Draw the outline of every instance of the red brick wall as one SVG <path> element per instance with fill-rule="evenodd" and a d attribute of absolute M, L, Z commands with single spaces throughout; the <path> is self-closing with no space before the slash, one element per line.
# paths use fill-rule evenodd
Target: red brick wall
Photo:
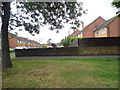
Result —
<path fill-rule="evenodd" d="M 119 28 L 120 24 L 120 18 L 116 18 L 114 21 L 109 24 L 110 32 L 109 36 L 110 34 L 110 37 L 120 37 L 120 26 Z M 119 25 L 118 26 L 118 24 L 119 24 Z"/>
<path fill-rule="evenodd" d="M 29 46 L 27 40 L 25 43 L 25 47 L 28 47 Z"/>
<path fill-rule="evenodd" d="M 9 46 L 10 48 L 14 48 L 18 46 L 17 44 L 17 40 L 14 38 L 13 38 L 9 40 Z"/>
<path fill-rule="evenodd" d="M 83 37 L 85 38 L 94 37 L 94 33 L 93 30 L 97 27 L 95 26 L 99 25 L 105 21 L 102 17 L 97 18 L 95 21 L 94 21 L 88 26 L 83 30 Z"/>

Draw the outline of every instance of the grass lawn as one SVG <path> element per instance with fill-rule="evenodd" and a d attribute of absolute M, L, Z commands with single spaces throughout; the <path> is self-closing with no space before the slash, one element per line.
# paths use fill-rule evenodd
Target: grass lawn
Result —
<path fill-rule="evenodd" d="M 14 67 L 10 69 L 3 73 L 3 88 L 117 88 L 118 86 L 118 59 L 29 59 L 14 59 L 12 60 Z"/>

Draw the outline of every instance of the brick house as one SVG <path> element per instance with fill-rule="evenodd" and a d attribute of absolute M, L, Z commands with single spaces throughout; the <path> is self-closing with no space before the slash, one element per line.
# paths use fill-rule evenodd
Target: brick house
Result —
<path fill-rule="evenodd" d="M 98 37 L 120 37 L 120 33 L 118 29 L 119 29 L 120 23 L 120 18 L 116 18 L 118 17 L 117 16 L 113 17 L 106 21 L 101 17 L 99 17 L 92 22 L 88 25 L 85 27 L 84 28 L 84 23 L 82 23 L 82 30 L 81 31 L 77 30 L 75 31 L 70 35 L 68 36 L 76 36 L 85 38 Z"/>
<path fill-rule="evenodd" d="M 9 34 L 9 47 L 12 48 L 21 47 L 34 48 L 40 48 L 40 43 L 37 42 L 33 40 L 28 40 L 30 39 L 22 37 L 18 37 L 18 36 L 13 34 Z M 12 37 L 12 38 L 11 39 L 11 37 Z"/>
<path fill-rule="evenodd" d="M 78 36 L 80 32 L 80 30 L 76 29 L 78 30 L 75 30 L 72 34 L 68 35 L 71 37 L 76 36 Z"/>
<path fill-rule="evenodd" d="M 82 35 L 85 39 L 86 38 L 94 37 L 94 33 L 93 30 L 94 30 L 102 23 L 106 21 L 100 16 L 101 17 L 99 17 L 92 22 L 88 25 L 82 30 Z"/>
<path fill-rule="evenodd" d="M 120 31 L 118 27 L 120 26 L 120 23 L 117 22 L 120 22 L 120 17 L 119 19 L 116 15 L 115 17 L 113 17 L 99 25 L 95 30 L 94 28 L 94 37 L 120 37 L 120 32 L 118 31 Z M 119 24 L 119 25 L 118 26 L 118 24 Z"/>

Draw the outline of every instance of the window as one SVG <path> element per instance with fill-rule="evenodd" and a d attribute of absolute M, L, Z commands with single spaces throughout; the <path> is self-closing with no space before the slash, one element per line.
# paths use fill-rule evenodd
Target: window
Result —
<path fill-rule="evenodd" d="M 106 33 L 105 29 L 103 27 L 100 31 L 101 35 L 102 34 Z"/>
<path fill-rule="evenodd" d="M 95 31 L 95 36 L 99 35 L 98 34 L 98 31 Z"/>

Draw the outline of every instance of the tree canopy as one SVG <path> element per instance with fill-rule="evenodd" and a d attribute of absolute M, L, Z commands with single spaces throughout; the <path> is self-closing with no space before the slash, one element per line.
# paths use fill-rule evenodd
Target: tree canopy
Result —
<path fill-rule="evenodd" d="M 120 0 L 114 0 L 112 3 L 113 6 L 117 8 L 118 8 L 118 12 L 115 13 L 119 16 L 117 17 L 120 17 Z"/>
<path fill-rule="evenodd" d="M 117 8 L 119 8 L 120 6 L 120 0 L 115 0 L 112 2 L 113 3 L 111 4 Z"/>
<path fill-rule="evenodd" d="M 10 24 L 10 29 L 14 29 L 11 26 L 15 25 L 13 26 L 17 27 L 24 26 L 25 30 L 34 35 L 34 33 L 38 33 L 37 34 L 40 32 L 40 28 L 45 25 L 48 24 L 50 25 L 49 29 L 52 30 L 57 30 L 57 32 L 59 32 L 58 30 L 63 28 L 64 27 L 64 23 L 66 23 L 71 24 L 71 28 L 74 29 L 78 28 L 80 26 L 80 22 L 81 22 L 79 18 L 83 13 L 86 13 L 86 10 L 83 10 L 83 3 L 79 2 L 81 3 L 73 2 L 18 2 L 17 5 L 17 13 L 13 15 L 12 13 L 11 15 Z"/>

